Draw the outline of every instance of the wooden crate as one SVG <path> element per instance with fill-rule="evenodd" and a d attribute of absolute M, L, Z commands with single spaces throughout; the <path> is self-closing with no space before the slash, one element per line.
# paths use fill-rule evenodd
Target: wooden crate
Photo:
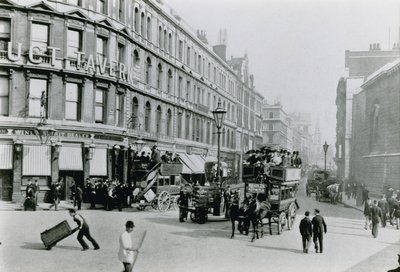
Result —
<path fill-rule="evenodd" d="M 45 231 L 41 233 L 41 239 L 43 243 L 47 249 L 52 249 L 50 248 L 57 244 L 56 243 L 62 240 L 67 237 L 73 233 L 77 230 L 77 228 L 72 230 L 66 220 L 65 220 L 50 229 L 46 230 Z"/>

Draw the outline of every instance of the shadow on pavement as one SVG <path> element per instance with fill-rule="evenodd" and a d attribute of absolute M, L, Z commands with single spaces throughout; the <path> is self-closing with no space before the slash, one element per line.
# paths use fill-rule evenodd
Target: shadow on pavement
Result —
<path fill-rule="evenodd" d="M 42 250 L 47 251 L 46 247 L 41 243 L 29 243 L 25 242 L 25 244 L 20 247 L 24 249 L 37 250 Z M 58 248 L 72 250 L 81 250 L 81 248 L 73 246 L 68 246 L 56 245 L 52 248 Z"/>
<path fill-rule="evenodd" d="M 252 245 L 248 245 L 251 247 L 259 248 L 261 249 L 272 250 L 285 251 L 300 254 L 298 253 L 304 254 L 302 250 L 297 249 L 285 248 L 274 247 L 262 246 Z"/>
<path fill-rule="evenodd" d="M 330 231 L 327 233 L 336 234 L 343 235 L 352 236 L 356 236 L 366 238 L 372 238 L 372 234 L 368 233 L 370 234 L 364 234 L 366 235 L 360 234 L 349 233 L 337 232 Z"/>

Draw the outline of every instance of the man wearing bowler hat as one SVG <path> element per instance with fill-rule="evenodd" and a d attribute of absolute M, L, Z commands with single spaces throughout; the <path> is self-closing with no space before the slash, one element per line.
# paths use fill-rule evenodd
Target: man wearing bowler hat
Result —
<path fill-rule="evenodd" d="M 313 240 L 315 247 L 316 253 L 323 253 L 323 234 L 327 232 L 327 227 L 323 217 L 320 215 L 320 211 L 317 209 L 315 209 L 314 212 L 315 215 L 312 220 Z"/>

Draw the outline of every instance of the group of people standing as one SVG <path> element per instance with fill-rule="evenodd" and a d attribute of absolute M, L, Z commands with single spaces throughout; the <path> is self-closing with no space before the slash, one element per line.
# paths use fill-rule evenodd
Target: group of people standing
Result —
<path fill-rule="evenodd" d="M 33 184 L 31 179 L 28 179 L 28 181 L 25 192 L 26 196 L 24 203 L 24 209 L 25 211 L 30 210 L 35 211 L 38 204 L 38 195 L 40 191 L 40 187 L 37 180 L 36 179 L 34 183 Z"/>

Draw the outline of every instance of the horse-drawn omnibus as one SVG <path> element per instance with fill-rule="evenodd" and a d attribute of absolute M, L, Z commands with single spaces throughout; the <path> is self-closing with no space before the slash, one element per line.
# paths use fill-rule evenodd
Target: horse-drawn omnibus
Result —
<path fill-rule="evenodd" d="M 292 229 L 296 217 L 296 213 L 298 206 L 296 201 L 296 197 L 301 176 L 301 169 L 292 167 L 284 167 L 274 166 L 276 167 L 271 167 L 269 195 L 268 196 L 268 200 L 271 206 L 268 216 L 270 223 L 276 223 L 278 227 L 278 234 L 280 234 L 286 225 L 288 230 Z"/>
<path fill-rule="evenodd" d="M 160 211 L 167 211 L 171 206 L 176 205 L 176 201 L 180 191 L 180 175 L 182 171 L 182 163 L 159 163 L 149 170 L 138 165 L 131 172 L 133 181 L 135 179 L 136 188 L 133 193 L 134 197 L 134 202 L 133 206 L 142 211 L 145 207 L 150 205 Z"/>

